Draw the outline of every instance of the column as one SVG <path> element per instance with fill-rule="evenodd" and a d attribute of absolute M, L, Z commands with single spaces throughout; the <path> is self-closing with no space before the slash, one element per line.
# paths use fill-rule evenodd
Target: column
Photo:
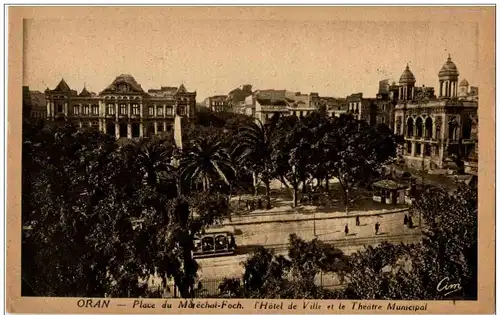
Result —
<path fill-rule="evenodd" d="M 416 143 L 412 141 L 411 144 L 412 149 L 411 152 L 411 156 L 415 156 L 416 148 Z"/>
<path fill-rule="evenodd" d="M 103 131 L 103 126 L 102 128 L 103 124 L 103 122 L 100 118 L 99 120 L 99 131 L 103 132 L 101 131 Z"/>
<path fill-rule="evenodd" d="M 66 101 L 64 104 L 64 114 L 67 118 L 68 114 L 68 104 Z"/>
<path fill-rule="evenodd" d="M 163 108 L 163 117 L 167 117 L 166 112 L 166 106 L 164 103 Z M 165 131 L 165 128 L 164 129 Z"/>
<path fill-rule="evenodd" d="M 131 105 L 129 101 L 127 104 L 127 117 L 129 117 L 130 119 L 131 115 Z"/>
<path fill-rule="evenodd" d="M 139 125 L 139 133 L 140 137 L 143 137 L 144 135 L 144 126 L 142 120 Z M 141 114 L 142 117 L 142 110 L 140 114 Z M 142 109 L 142 105 L 141 103 L 141 107 Z"/>
<path fill-rule="evenodd" d="M 115 114 L 116 122 L 118 122 L 118 103 L 115 103 Z"/>
<path fill-rule="evenodd" d="M 167 128 L 167 123 L 165 120 L 163 123 L 163 131 L 166 132 Z"/>
<path fill-rule="evenodd" d="M 47 102 L 47 116 L 50 120 L 51 114 L 51 102 L 49 99 Z"/>
<path fill-rule="evenodd" d="M 107 134 L 108 130 L 107 132 L 107 120 L 105 119 L 104 118 L 102 122 L 103 124 L 103 128 L 102 130 L 104 134 Z"/>
<path fill-rule="evenodd" d="M 154 121 L 154 134 L 157 135 L 158 133 L 158 122 L 156 121 Z"/>
<path fill-rule="evenodd" d="M 143 104 L 141 100 L 140 105 L 140 118 L 144 117 L 143 116 Z M 141 121 L 141 126 L 142 126 L 142 122 Z M 142 127 L 141 128 L 142 131 Z"/>
<path fill-rule="evenodd" d="M 442 166 L 442 163 L 444 159 L 444 148 L 445 150 L 444 144 L 441 144 L 439 148 L 438 147 L 439 155 L 439 161 Z"/>
<path fill-rule="evenodd" d="M 132 126 L 130 122 L 128 122 L 127 125 L 127 138 L 131 139 L 132 137 Z"/>
<path fill-rule="evenodd" d="M 443 83 L 441 80 L 439 83 L 439 97 L 442 97 L 442 91 Z"/>
<path fill-rule="evenodd" d="M 118 139 L 120 138 L 120 125 L 117 123 L 115 123 L 115 138 Z"/>
<path fill-rule="evenodd" d="M 419 143 L 421 151 L 420 154 L 420 155 L 423 159 L 424 157 L 425 144 L 423 143 L 421 143 L 420 145 Z"/>

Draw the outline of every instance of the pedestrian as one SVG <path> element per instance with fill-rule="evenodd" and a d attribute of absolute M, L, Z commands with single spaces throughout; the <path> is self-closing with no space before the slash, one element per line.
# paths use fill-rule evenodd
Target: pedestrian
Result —
<path fill-rule="evenodd" d="M 379 222 L 376 222 L 375 227 L 375 234 L 377 235 L 378 234 L 380 225 Z"/>
<path fill-rule="evenodd" d="M 408 223 L 408 218 L 407 214 L 405 214 L 404 219 L 404 225 L 407 225 Z"/>
<path fill-rule="evenodd" d="M 348 236 L 349 231 L 348 224 L 345 225 L 345 231 L 344 229 L 345 233 L 345 236 Z"/>
<path fill-rule="evenodd" d="M 255 210 L 255 200 L 252 200 L 250 203 L 250 209 L 251 211 Z"/>
<path fill-rule="evenodd" d="M 250 204 L 249 200 L 246 200 L 246 207 L 249 212 L 250 210 Z"/>
<path fill-rule="evenodd" d="M 236 250 L 236 244 L 235 239 L 233 235 L 231 235 L 230 240 L 230 248 Z"/>
<path fill-rule="evenodd" d="M 408 226 L 409 228 L 413 228 L 413 221 L 411 215 L 408 219 Z"/>
<path fill-rule="evenodd" d="M 259 197 L 258 202 L 258 209 L 262 209 L 262 201 Z"/>
<path fill-rule="evenodd" d="M 356 226 L 359 226 L 360 224 L 359 214 L 358 216 L 357 214 L 356 219 Z"/>

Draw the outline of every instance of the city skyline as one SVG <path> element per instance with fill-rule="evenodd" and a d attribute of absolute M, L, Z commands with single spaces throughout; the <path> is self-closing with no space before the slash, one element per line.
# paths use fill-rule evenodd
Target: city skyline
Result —
<path fill-rule="evenodd" d="M 450 53 L 460 72 L 460 78 L 466 78 L 472 86 L 476 84 L 478 38 L 476 25 L 462 20 L 458 23 L 444 22 L 363 22 L 315 21 L 195 20 L 183 19 L 178 16 L 170 20 L 148 19 L 102 20 L 63 19 L 26 20 L 24 47 L 24 84 L 35 90 L 53 89 L 62 78 L 75 90 L 81 91 L 85 85 L 88 90 L 99 93 L 119 74 L 132 74 L 145 90 L 165 86 L 178 86 L 183 82 L 189 90 L 196 90 L 198 102 L 211 95 L 227 94 L 231 90 L 243 84 L 251 84 L 256 89 L 283 89 L 339 97 L 361 92 L 368 96 L 375 96 L 379 81 L 388 78 L 397 81 L 408 63 L 417 80 L 417 85 L 437 86 L 437 73 Z"/>

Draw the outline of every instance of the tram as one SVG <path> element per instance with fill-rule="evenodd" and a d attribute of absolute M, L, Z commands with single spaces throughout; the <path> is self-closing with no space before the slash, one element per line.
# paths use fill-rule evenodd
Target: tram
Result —
<path fill-rule="evenodd" d="M 193 251 L 193 257 L 201 258 L 208 257 L 228 255 L 231 255 L 235 253 L 236 246 L 234 227 L 212 227 L 195 236 L 194 243 L 195 248 Z"/>

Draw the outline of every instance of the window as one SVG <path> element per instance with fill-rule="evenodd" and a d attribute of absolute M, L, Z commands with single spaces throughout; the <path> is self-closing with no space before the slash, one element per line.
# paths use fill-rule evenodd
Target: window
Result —
<path fill-rule="evenodd" d="M 96 117 L 99 113 L 99 107 L 96 105 L 92 105 L 92 115 L 96 115 Z"/>
<path fill-rule="evenodd" d="M 163 108 L 161 105 L 157 107 L 157 116 L 163 116 Z"/>
<path fill-rule="evenodd" d="M 154 106 L 149 106 L 148 108 L 148 112 L 149 116 L 154 116 Z"/>
<path fill-rule="evenodd" d="M 428 144 L 424 144 L 424 155 L 427 156 L 431 156 L 431 146 Z"/>
<path fill-rule="evenodd" d="M 179 109 L 179 115 L 184 116 L 186 114 L 185 111 L 185 106 L 180 106 Z"/>
<path fill-rule="evenodd" d="M 172 107 L 168 107 L 167 106 L 166 111 L 167 116 L 172 116 L 173 112 Z"/>
<path fill-rule="evenodd" d="M 107 106 L 106 111 L 107 115 L 113 115 L 115 114 L 115 110 L 113 109 L 115 109 L 114 104 L 107 104 Z"/>
<path fill-rule="evenodd" d="M 132 107 L 132 114 L 135 115 L 139 115 L 139 104 L 133 104 Z"/>
<path fill-rule="evenodd" d="M 57 107 L 57 113 L 62 113 L 63 111 L 63 105 L 62 104 L 58 104 Z"/>
<path fill-rule="evenodd" d="M 127 113 L 127 111 L 126 104 L 120 104 L 120 115 L 126 115 Z"/>
<path fill-rule="evenodd" d="M 409 140 L 406 144 L 407 152 L 409 154 L 413 153 L 412 152 L 412 144 Z"/>
<path fill-rule="evenodd" d="M 163 123 L 158 123 L 157 128 L 158 133 L 163 132 L 164 132 L 163 127 Z"/>
<path fill-rule="evenodd" d="M 89 115 L 89 107 L 88 105 L 84 105 L 83 108 L 83 114 L 85 115 Z"/>
<path fill-rule="evenodd" d="M 74 105 L 73 108 L 73 114 L 75 115 L 79 115 L 80 113 L 80 106 L 78 105 Z"/>

